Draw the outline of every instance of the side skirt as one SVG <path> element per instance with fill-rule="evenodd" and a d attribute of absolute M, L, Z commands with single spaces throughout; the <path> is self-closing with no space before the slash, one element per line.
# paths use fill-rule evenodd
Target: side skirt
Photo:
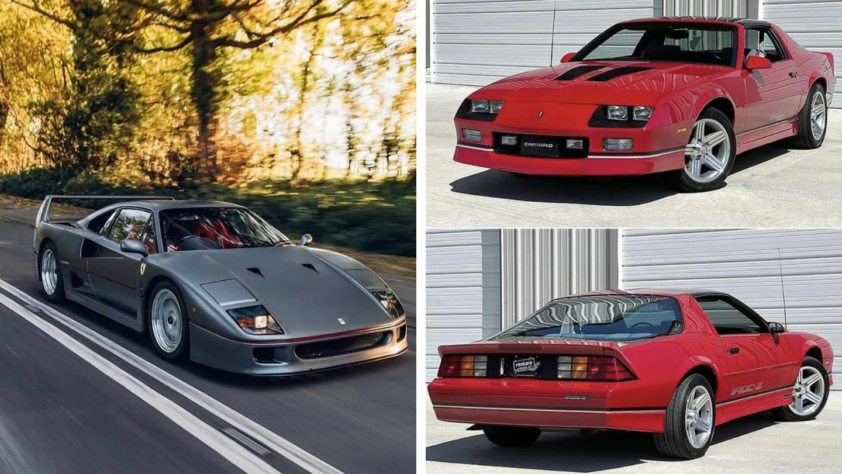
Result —
<path fill-rule="evenodd" d="M 724 402 L 716 405 L 716 426 L 732 420 L 752 414 L 788 405 L 791 403 L 792 387 L 788 386 L 765 393 L 744 398 L 737 400 Z"/>
<path fill-rule="evenodd" d="M 796 135 L 797 131 L 797 117 L 796 119 L 783 122 L 747 132 L 744 132 L 737 136 L 738 145 L 737 152 L 739 154 L 764 145 Z"/>
<path fill-rule="evenodd" d="M 91 298 L 70 289 L 66 289 L 66 298 L 88 308 L 138 332 L 143 332 L 143 322 L 142 318 L 136 319 L 128 314 L 113 308 Z"/>

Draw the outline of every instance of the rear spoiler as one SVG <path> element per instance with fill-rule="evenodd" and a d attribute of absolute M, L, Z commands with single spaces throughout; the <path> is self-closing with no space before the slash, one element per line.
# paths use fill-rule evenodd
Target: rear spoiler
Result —
<path fill-rule="evenodd" d="M 830 65 L 831 67 L 831 75 L 835 75 L 835 70 L 834 59 L 833 54 L 829 52 L 817 52 L 817 54 L 821 54 L 827 57 Z"/>
<path fill-rule="evenodd" d="M 121 195 L 117 196 L 91 195 L 47 195 L 42 203 L 36 216 L 36 225 L 42 222 L 50 222 L 49 216 L 49 212 L 52 202 L 58 200 L 101 200 L 122 201 L 145 200 L 175 200 L 175 198 L 170 196 L 125 196 Z"/>

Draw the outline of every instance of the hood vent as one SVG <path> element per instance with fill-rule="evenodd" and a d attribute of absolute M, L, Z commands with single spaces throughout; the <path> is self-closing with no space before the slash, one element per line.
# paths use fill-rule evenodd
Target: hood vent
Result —
<path fill-rule="evenodd" d="M 259 268 L 255 267 L 250 267 L 252 268 L 247 268 L 247 270 L 265 279 L 265 277 L 262 273 Z"/>
<path fill-rule="evenodd" d="M 601 69 L 605 69 L 605 66 L 593 65 L 586 65 L 573 68 L 568 70 L 562 74 L 555 78 L 555 80 L 560 81 L 569 81 L 591 72 Z"/>
<path fill-rule="evenodd" d="M 303 263 L 302 266 L 311 270 L 317 273 L 318 274 L 320 274 L 312 264 L 308 263 Z"/>
<path fill-rule="evenodd" d="M 642 67 L 628 66 L 626 67 L 621 67 L 597 74 L 589 78 L 588 81 L 605 82 L 618 77 L 641 72 L 653 69 L 652 67 Z"/>

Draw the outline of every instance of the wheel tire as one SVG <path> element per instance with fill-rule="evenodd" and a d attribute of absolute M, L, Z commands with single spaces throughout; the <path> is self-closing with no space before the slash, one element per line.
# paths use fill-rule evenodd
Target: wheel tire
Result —
<path fill-rule="evenodd" d="M 41 251 L 39 270 L 43 289 L 48 301 L 55 303 L 62 302 L 65 298 L 65 290 L 63 280 L 63 275 L 61 269 L 60 260 L 57 249 L 53 242 L 48 242 Z M 52 294 L 50 291 L 50 285 L 48 278 L 44 269 L 51 265 L 54 269 L 55 281 L 52 288 Z M 52 259 L 52 264 L 50 264 L 49 259 Z"/>
<path fill-rule="evenodd" d="M 790 144 L 795 147 L 805 149 L 812 149 L 819 148 L 822 144 L 825 138 L 827 129 L 827 105 L 826 96 L 824 88 L 821 84 L 814 84 L 809 91 L 807 98 L 798 118 L 797 134 L 790 139 Z M 812 107 L 816 94 L 820 94 L 822 103 L 824 107 L 824 127 L 818 139 L 813 136 L 812 125 Z"/>
<path fill-rule="evenodd" d="M 736 137 L 730 121 L 719 109 L 709 108 L 702 113 L 699 117 L 691 130 L 691 137 L 688 144 L 694 139 L 697 125 L 704 120 L 711 120 L 717 122 L 726 133 L 728 142 L 729 152 L 726 157 L 727 161 L 723 169 L 717 177 L 709 181 L 703 182 L 697 180 L 691 176 L 686 167 L 673 172 L 671 176 L 673 183 L 680 189 L 685 192 L 702 192 L 717 189 L 724 183 L 734 166 L 736 155 Z"/>
<path fill-rule="evenodd" d="M 171 281 L 162 281 L 153 288 L 147 304 L 147 329 L 153 346 L 157 354 L 165 360 L 174 361 L 182 360 L 189 352 L 189 322 L 184 302 L 181 293 Z M 180 318 L 176 324 L 180 331 L 180 338 L 174 348 L 165 346 L 163 341 L 175 342 L 167 338 L 167 333 L 164 329 L 170 316 Z M 167 318 L 160 321 L 162 325 L 157 327 L 154 313 L 156 304 L 160 297 L 163 305 L 164 300 L 172 301 L 170 295 L 174 296 L 177 303 L 177 310 L 168 304 L 167 309 Z"/>
<path fill-rule="evenodd" d="M 715 425 L 715 405 L 713 401 L 714 393 L 707 379 L 699 374 L 692 374 L 681 382 L 676 390 L 666 411 L 664 433 L 658 433 L 653 436 L 657 450 L 663 455 L 667 457 L 685 459 L 694 459 L 703 456 L 711 444 L 714 435 Z M 703 387 L 711 398 L 711 411 L 710 432 L 705 443 L 699 447 L 695 447 L 690 442 L 685 424 L 687 408 L 687 397 L 698 387 Z"/>
<path fill-rule="evenodd" d="M 487 426 L 483 428 L 484 434 L 489 441 L 498 446 L 505 447 L 523 448 L 531 446 L 538 439 L 541 434 L 541 430 L 537 428 L 500 426 Z"/>
<path fill-rule="evenodd" d="M 814 419 L 823 409 L 828 399 L 829 393 L 829 382 L 827 373 L 820 361 L 812 357 L 808 356 L 803 359 L 801 370 L 806 367 L 810 367 L 818 371 L 822 378 L 824 391 L 821 402 L 816 410 L 804 415 L 799 414 L 791 408 L 792 405 L 781 407 L 771 410 L 774 416 L 781 421 L 805 421 Z M 792 392 L 796 392 L 796 388 L 800 380 L 800 375 L 798 379 Z M 793 395 L 793 404 L 795 404 L 795 393 Z"/>

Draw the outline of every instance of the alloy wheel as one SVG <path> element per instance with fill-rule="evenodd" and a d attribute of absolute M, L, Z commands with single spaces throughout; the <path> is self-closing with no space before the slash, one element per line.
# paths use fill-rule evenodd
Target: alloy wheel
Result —
<path fill-rule="evenodd" d="M 181 309 L 177 298 L 173 292 L 168 289 L 163 289 L 156 294 L 153 301 L 151 319 L 152 317 L 152 330 L 156 343 L 161 350 L 167 353 L 172 353 L 177 349 L 181 341 L 182 335 L 182 326 Z"/>
<path fill-rule="evenodd" d="M 58 275 L 57 276 L 58 269 L 55 254 L 51 249 L 46 249 L 43 255 L 41 269 L 41 277 L 43 286 L 48 295 L 53 295 L 57 289 Z"/>
<path fill-rule="evenodd" d="M 704 118 L 698 121 L 694 126 L 691 140 L 685 148 L 685 171 L 692 180 L 701 183 L 708 183 L 717 179 L 725 171 L 730 157 L 731 145 L 728 133 L 723 125 L 716 120 Z"/>
<path fill-rule="evenodd" d="M 709 392 L 704 386 L 698 385 L 691 390 L 686 400 L 685 427 L 688 439 L 693 448 L 700 449 L 706 445 L 710 437 L 713 427 L 713 403 Z"/>
<path fill-rule="evenodd" d="M 796 414 L 800 416 L 807 416 L 813 414 L 821 405 L 824 398 L 826 389 L 824 379 L 818 369 L 810 366 L 804 366 L 800 368 L 799 374 L 793 389 L 792 403 L 789 405 L 789 409 Z"/>
<path fill-rule="evenodd" d="M 824 96 L 820 90 L 817 90 L 813 96 L 811 108 L 811 127 L 813 138 L 818 141 L 822 139 L 826 125 L 827 120 L 826 107 Z"/>

